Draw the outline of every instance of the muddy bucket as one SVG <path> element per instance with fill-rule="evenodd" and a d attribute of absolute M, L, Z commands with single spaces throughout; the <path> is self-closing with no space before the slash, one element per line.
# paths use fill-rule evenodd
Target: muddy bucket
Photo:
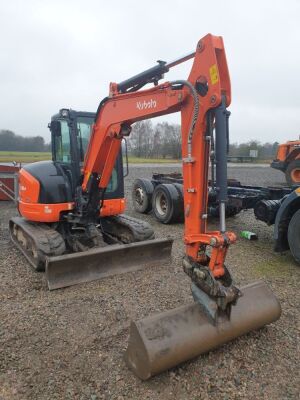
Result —
<path fill-rule="evenodd" d="M 232 308 L 230 320 L 225 318 L 218 320 L 216 325 L 212 324 L 199 305 L 195 303 L 149 317 L 131 324 L 129 342 L 125 357 L 126 362 L 130 369 L 140 378 L 144 380 L 219 346 L 237 337 L 277 320 L 281 314 L 281 307 L 276 297 L 264 282 L 259 281 L 241 288 L 243 295 Z"/>

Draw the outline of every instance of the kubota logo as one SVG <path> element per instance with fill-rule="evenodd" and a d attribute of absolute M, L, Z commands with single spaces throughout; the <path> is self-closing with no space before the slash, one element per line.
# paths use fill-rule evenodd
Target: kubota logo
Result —
<path fill-rule="evenodd" d="M 151 101 L 145 101 L 145 100 L 142 102 L 137 102 L 136 105 L 137 109 L 140 110 L 148 109 L 152 109 L 157 107 L 157 102 L 155 100 L 151 99 L 149 100 Z"/>

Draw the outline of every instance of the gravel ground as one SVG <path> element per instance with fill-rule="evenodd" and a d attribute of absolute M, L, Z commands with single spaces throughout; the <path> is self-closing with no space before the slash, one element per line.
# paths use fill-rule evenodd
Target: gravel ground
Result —
<path fill-rule="evenodd" d="M 300 386 L 299 373 L 299 297 L 300 270 L 289 254 L 281 255 L 272 253 L 272 228 L 254 219 L 250 210 L 228 220 L 228 228 L 238 232 L 245 228 L 257 233 L 260 239 L 255 242 L 241 240 L 230 248 L 227 260 L 238 284 L 245 284 L 261 277 L 271 286 L 281 303 L 283 311 L 281 320 L 258 331 L 252 332 L 218 349 L 144 382 L 135 377 L 126 367 L 123 358 L 128 339 L 130 320 L 192 302 L 189 287 L 189 280 L 182 271 L 181 260 L 183 254 L 182 225 L 164 226 L 159 224 L 149 215 L 139 217 L 151 222 L 155 229 L 157 237 L 171 236 L 175 241 L 173 248 L 173 260 L 170 264 L 52 292 L 47 291 L 43 274 L 34 272 L 20 254 L 9 242 L 7 224 L 10 217 L 16 214 L 14 206 L 3 201 L 0 205 L 0 242 L 1 254 L 0 265 L 1 299 L 0 320 L 0 399 L 170 399 L 298 399 Z M 244 184 L 272 185 L 285 183 L 282 174 L 269 168 L 242 166 L 229 169 L 229 177 L 240 179 Z M 176 170 L 176 166 L 133 166 L 126 181 L 129 215 L 138 216 L 132 209 L 130 198 L 130 186 L 137 176 L 151 177 L 152 172 L 170 172 Z"/>

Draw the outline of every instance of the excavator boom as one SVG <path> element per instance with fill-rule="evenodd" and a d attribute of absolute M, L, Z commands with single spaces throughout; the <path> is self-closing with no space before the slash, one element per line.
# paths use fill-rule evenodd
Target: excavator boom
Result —
<path fill-rule="evenodd" d="M 207 34 L 197 45 L 196 51 L 169 64 L 161 61 L 158 65 L 119 84 L 110 83 L 110 96 L 102 101 L 98 109 L 91 139 L 87 151 L 83 168 L 82 194 L 87 198 L 84 212 L 86 218 L 91 217 L 99 204 L 108 184 L 116 157 L 120 149 L 122 137 L 129 135 L 133 122 L 177 112 L 181 113 L 184 207 L 185 209 L 185 228 L 184 239 L 186 250 L 184 269 L 200 289 L 217 300 L 221 309 L 229 312 L 231 305 L 235 303 L 240 293 L 232 284 L 231 276 L 224 263 L 229 245 L 235 242 L 235 235 L 231 232 L 226 232 L 225 219 L 225 204 L 227 200 L 227 160 L 226 156 L 229 113 L 226 108 L 231 101 L 230 81 L 222 38 Z M 220 231 L 207 232 L 208 167 L 210 154 L 210 143 L 213 139 L 213 126 L 215 122 L 215 134 L 217 165 L 216 175 L 219 188 L 218 195 L 220 206 Z M 194 56 L 192 69 L 187 80 L 179 80 L 157 84 L 164 71 Z M 139 90 L 142 85 L 153 81 L 157 85 L 149 89 Z M 210 257 L 206 251 L 208 247 L 212 248 Z M 210 302 L 205 300 L 207 307 Z"/>

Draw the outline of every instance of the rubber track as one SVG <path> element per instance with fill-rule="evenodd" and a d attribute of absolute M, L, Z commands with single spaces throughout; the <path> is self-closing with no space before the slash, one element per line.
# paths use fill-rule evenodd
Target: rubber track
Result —
<path fill-rule="evenodd" d="M 9 225 L 11 238 L 13 242 L 21 251 L 36 270 L 41 271 L 45 271 L 45 260 L 46 256 L 55 256 L 62 255 L 66 249 L 63 237 L 55 230 L 49 227 L 48 225 L 39 223 L 37 224 L 27 221 L 20 217 L 11 218 Z M 34 258 L 30 252 L 24 248 L 13 233 L 14 231 L 14 226 L 17 226 L 19 230 L 22 230 L 23 235 L 33 243 L 37 252 L 38 257 Z"/>
<path fill-rule="evenodd" d="M 60 233 L 45 224 L 40 223 L 36 224 L 32 222 L 27 221 L 23 218 L 19 217 L 15 217 L 10 220 L 10 235 L 13 242 L 37 271 L 45 271 L 45 260 L 46 256 L 58 256 L 63 254 L 66 252 L 66 248 L 64 240 Z M 102 224 L 104 231 L 116 238 L 119 241 L 126 244 L 128 243 L 137 242 L 153 239 L 155 238 L 154 232 L 150 224 L 127 215 L 106 217 Z M 20 229 L 21 229 L 25 237 L 30 239 L 31 244 L 33 241 L 37 254 L 37 258 L 33 257 L 30 251 L 26 250 L 13 234 L 15 224 Z M 129 241 L 127 237 L 121 234 L 126 232 L 126 228 L 132 236 Z"/>
<path fill-rule="evenodd" d="M 102 225 L 104 229 L 104 231 L 114 236 L 118 239 L 122 241 L 122 239 L 119 235 L 120 229 L 125 228 L 129 230 L 133 237 L 133 240 L 130 242 L 138 242 L 153 239 L 155 237 L 153 229 L 149 223 L 140 220 L 130 216 L 122 214 L 123 215 L 113 216 L 105 218 Z"/>

